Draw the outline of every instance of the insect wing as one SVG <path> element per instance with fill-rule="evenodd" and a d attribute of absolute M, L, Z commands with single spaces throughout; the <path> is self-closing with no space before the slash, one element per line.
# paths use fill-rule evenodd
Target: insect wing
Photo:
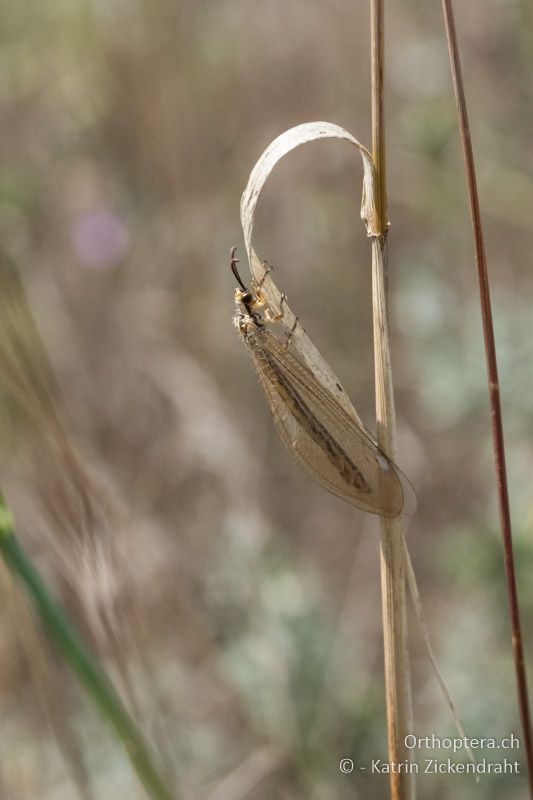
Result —
<path fill-rule="evenodd" d="M 277 428 L 284 443 L 299 466 L 312 478 L 326 489 L 358 508 L 384 516 L 393 517 L 415 505 L 413 489 L 407 479 L 394 463 L 381 452 L 368 433 L 359 427 L 305 366 L 296 358 L 268 331 L 262 331 L 248 342 L 257 371 Z"/>

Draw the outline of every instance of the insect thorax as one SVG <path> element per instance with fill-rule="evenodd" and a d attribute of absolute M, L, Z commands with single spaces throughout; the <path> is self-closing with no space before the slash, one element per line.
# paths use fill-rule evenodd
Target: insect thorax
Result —
<path fill-rule="evenodd" d="M 256 316 L 247 313 L 240 309 L 238 309 L 235 313 L 233 317 L 234 326 L 241 335 L 246 338 L 253 335 L 257 335 L 263 328 L 262 324 Z"/>

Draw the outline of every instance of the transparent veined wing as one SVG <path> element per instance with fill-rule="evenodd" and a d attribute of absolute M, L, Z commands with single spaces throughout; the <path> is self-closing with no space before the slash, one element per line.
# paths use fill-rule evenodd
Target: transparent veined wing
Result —
<path fill-rule="evenodd" d="M 246 338 L 261 384 L 281 438 L 298 465 L 313 479 L 326 489 L 358 508 L 387 517 L 394 517 L 403 512 L 413 511 L 416 501 L 411 484 L 395 464 L 383 454 L 370 435 L 349 416 L 330 393 L 297 358 L 292 355 L 280 341 L 263 327 Z"/>

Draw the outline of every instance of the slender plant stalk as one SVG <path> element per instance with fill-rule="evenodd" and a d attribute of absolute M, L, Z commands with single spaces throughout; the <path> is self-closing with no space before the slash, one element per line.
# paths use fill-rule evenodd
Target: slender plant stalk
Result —
<path fill-rule="evenodd" d="M 86 646 L 58 602 L 50 593 L 39 574 L 18 543 L 13 530 L 12 517 L 0 494 L 0 553 L 10 571 L 23 586 L 30 597 L 45 629 L 57 646 L 71 669 L 75 672 L 91 698 L 113 730 L 117 739 L 121 742 L 137 775 L 144 786 L 149 797 L 155 800 L 175 800 L 175 795 L 171 793 L 158 773 L 144 741 L 133 720 L 127 712 L 109 679 L 95 659 L 91 656 Z"/>
<path fill-rule="evenodd" d="M 528 769 L 530 795 L 533 799 L 533 748 L 529 702 L 514 562 L 510 511 L 499 383 L 489 284 L 475 168 L 466 103 L 453 9 L 451 0 L 443 0 L 443 9 L 462 144 L 467 180 L 479 288 L 492 425 L 493 444 L 505 568 L 519 709 L 523 734 L 523 742 Z"/>
<path fill-rule="evenodd" d="M 372 141 L 372 151 L 376 173 L 377 195 L 378 235 L 372 238 L 373 308 L 374 330 L 377 437 L 379 446 L 391 459 L 396 460 L 396 427 L 388 328 L 387 217 L 385 153 L 384 88 L 384 0 L 371 0 Z M 385 673 L 389 761 L 398 764 L 411 761 L 411 755 L 405 744 L 407 734 L 412 733 L 413 725 L 407 633 L 405 571 L 402 520 L 401 516 L 393 519 L 381 518 L 381 572 Z M 414 800 L 415 794 L 414 776 L 408 772 L 390 772 L 390 791 L 392 800 Z"/>
<path fill-rule="evenodd" d="M 371 111 L 372 133 L 372 152 L 376 177 L 377 197 L 376 201 L 377 213 L 377 226 L 381 235 L 386 236 L 388 223 L 387 214 L 385 138 L 384 93 L 384 0 L 371 0 Z"/>

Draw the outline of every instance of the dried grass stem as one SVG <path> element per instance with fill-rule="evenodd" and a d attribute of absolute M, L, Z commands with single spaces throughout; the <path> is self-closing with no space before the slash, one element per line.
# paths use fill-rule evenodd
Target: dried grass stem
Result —
<path fill-rule="evenodd" d="M 379 235 L 372 238 L 373 309 L 377 436 L 379 447 L 392 459 L 396 459 L 396 427 L 388 328 L 387 225 L 384 95 L 383 87 L 384 69 L 384 0 L 371 0 L 372 139 L 374 164 L 376 175 L 377 214 Z M 397 764 L 411 759 L 405 744 L 406 735 L 412 731 L 413 726 L 407 631 L 403 523 L 401 516 L 394 519 L 381 518 L 381 576 L 387 720 L 389 760 Z M 390 791 L 392 800 L 414 800 L 415 794 L 414 776 L 409 773 L 390 772 Z"/>

